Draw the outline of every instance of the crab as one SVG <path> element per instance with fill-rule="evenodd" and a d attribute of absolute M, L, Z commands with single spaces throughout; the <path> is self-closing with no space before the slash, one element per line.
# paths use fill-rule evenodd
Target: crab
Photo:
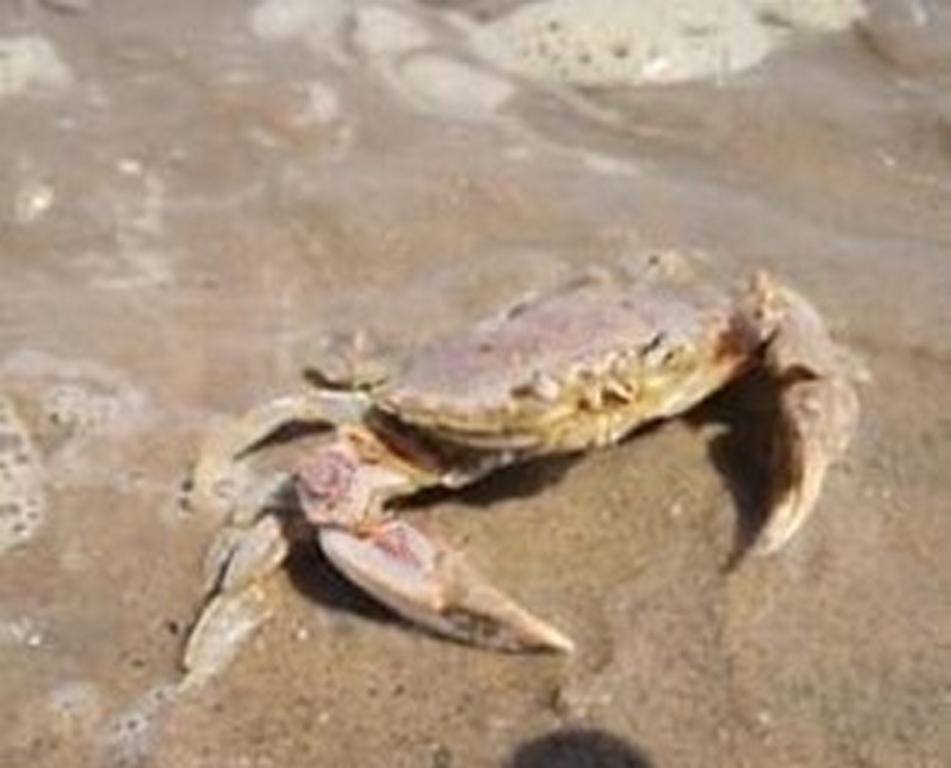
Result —
<path fill-rule="evenodd" d="M 654 257 L 635 273 L 588 275 L 531 298 L 462 332 L 434 340 L 387 369 L 337 376 L 311 369 L 312 389 L 263 404 L 207 435 L 192 474 L 192 503 L 222 509 L 229 521 L 208 551 L 206 601 L 187 643 L 183 661 L 187 680 L 201 682 L 222 669 L 269 612 L 262 580 L 283 563 L 295 538 L 315 539 L 329 562 L 350 581 L 407 620 L 437 634 L 493 649 L 572 651 L 572 639 L 490 584 L 455 548 L 399 518 L 393 502 L 428 488 L 458 489 L 516 462 L 614 444 L 644 424 L 680 415 L 743 374 L 757 368 L 775 384 L 779 408 L 769 458 L 771 477 L 763 525 L 750 548 L 759 555 L 778 551 L 799 530 L 815 506 L 829 465 L 847 448 L 857 419 L 858 401 L 845 350 L 833 341 L 817 310 L 800 294 L 761 271 L 727 291 L 700 281 L 678 259 Z M 330 437 L 305 454 L 293 470 L 265 481 L 245 482 L 251 493 L 235 491 L 248 456 L 289 424 L 331 427 Z M 282 494 L 296 500 L 291 521 L 275 499 Z"/>

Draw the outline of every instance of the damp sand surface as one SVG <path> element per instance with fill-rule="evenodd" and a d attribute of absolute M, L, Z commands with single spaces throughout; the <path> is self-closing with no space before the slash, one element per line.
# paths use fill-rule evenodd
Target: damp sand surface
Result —
<path fill-rule="evenodd" d="M 764 3 L 752 23 L 770 25 L 768 50 L 730 61 L 709 54 L 710 27 L 685 30 L 708 40 L 680 79 L 657 77 L 664 49 L 638 38 L 614 47 L 579 22 L 554 42 L 587 40 L 588 58 L 565 70 L 566 50 L 511 49 L 533 67 L 486 55 L 485 30 L 521 11 L 515 2 L 302 2 L 19 0 L 0 8 L 0 462 L 4 468 L 0 557 L 0 764 L 8 768 L 448 766 L 863 766 L 937 768 L 951 764 L 951 340 L 951 4 L 943 0 L 854 3 Z M 811 297 L 868 370 L 859 433 L 803 533 L 780 555 L 728 568 L 755 486 L 743 385 L 678 421 L 577 461 L 518 467 L 463 494 L 430 498 L 406 513 L 458 546 L 498 584 L 576 639 L 572 658 L 494 654 L 439 640 L 394 620 L 305 548 L 265 585 L 274 613 L 223 675 L 186 694 L 175 689 L 183 640 L 201 597 L 201 558 L 219 521 L 182 502 L 182 484 L 202 433 L 220 418 L 301 386 L 299 369 L 326 341 L 362 328 L 389 346 L 411 348 L 596 265 L 615 265 L 652 250 L 679 250 L 729 279 L 756 267 L 770 268 Z M 646 73 L 615 61 L 601 81 L 593 64 L 647 50 Z M 796 15 L 821 6 L 847 13 L 829 24 Z M 552 3 L 562 25 L 576 3 Z M 743 44 L 722 31 L 721 51 Z"/>

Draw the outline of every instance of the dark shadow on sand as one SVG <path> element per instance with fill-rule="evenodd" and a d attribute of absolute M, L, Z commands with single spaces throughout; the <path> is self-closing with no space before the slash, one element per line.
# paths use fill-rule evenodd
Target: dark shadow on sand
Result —
<path fill-rule="evenodd" d="M 754 370 L 721 390 L 687 415 L 688 423 L 696 427 L 716 425 L 722 429 L 710 440 L 707 448 L 711 461 L 724 480 L 732 497 L 737 517 L 733 548 L 724 566 L 725 572 L 735 569 L 756 541 L 765 523 L 771 483 L 771 456 L 773 438 L 778 427 L 780 389 L 778 383 L 761 370 Z"/>
<path fill-rule="evenodd" d="M 584 453 L 539 457 L 493 471 L 485 477 L 465 487 L 456 489 L 436 488 L 425 490 L 394 503 L 392 507 L 398 510 L 426 509 L 449 500 L 460 501 L 464 506 L 486 510 L 500 501 L 529 497 L 537 494 L 545 487 L 557 484 L 578 461 L 582 460 Z"/>
<path fill-rule="evenodd" d="M 654 768 L 654 764 L 642 750 L 619 737 L 605 731 L 594 729 L 565 729 L 550 733 L 520 745 L 504 768 Z"/>

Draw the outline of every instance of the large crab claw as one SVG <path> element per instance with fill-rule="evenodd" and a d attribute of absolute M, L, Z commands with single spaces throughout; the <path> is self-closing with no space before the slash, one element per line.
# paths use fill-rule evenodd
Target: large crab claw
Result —
<path fill-rule="evenodd" d="M 469 565 L 461 554 L 403 521 L 391 520 L 358 532 L 329 527 L 322 529 L 319 536 L 321 548 L 332 563 L 354 583 L 403 617 L 444 635 L 477 645 L 503 650 L 552 650 L 568 652 L 574 650 L 571 640 L 555 628 L 531 614 L 491 585 Z"/>
<path fill-rule="evenodd" d="M 319 530 L 319 543 L 328 560 L 348 579 L 401 616 L 441 634 L 486 647 L 510 650 L 549 649 L 569 652 L 574 646 L 565 635 L 525 610 L 486 581 L 458 552 L 406 522 L 385 517 L 384 502 L 426 487 L 446 484 L 436 472 L 421 470 L 422 461 L 405 462 L 368 431 L 347 428 L 334 443 L 316 450 L 297 470 L 297 487 L 304 514 Z"/>
<path fill-rule="evenodd" d="M 812 305 L 796 293 L 786 288 L 777 289 L 785 306 L 765 352 L 765 366 L 780 386 L 778 424 L 772 447 L 771 468 L 772 484 L 767 508 L 768 516 L 753 548 L 755 554 L 769 554 L 782 548 L 802 526 L 815 506 L 827 470 L 833 461 L 844 451 L 854 432 L 858 415 L 858 401 L 853 382 L 858 373 L 850 369 L 842 350 L 833 342 L 822 320 Z"/>

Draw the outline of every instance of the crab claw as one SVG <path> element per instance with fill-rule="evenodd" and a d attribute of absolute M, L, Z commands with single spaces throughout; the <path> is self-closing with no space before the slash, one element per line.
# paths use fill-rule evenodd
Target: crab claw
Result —
<path fill-rule="evenodd" d="M 487 583 L 465 560 L 463 556 L 402 521 L 383 521 L 365 529 L 354 530 L 337 527 L 323 527 L 319 535 L 320 545 L 331 562 L 354 583 L 402 616 L 436 632 L 478 645 L 503 650 L 550 650 L 569 652 L 573 650 L 573 642 L 556 629 L 534 616 Z"/>
<path fill-rule="evenodd" d="M 766 351 L 766 366 L 780 384 L 779 422 L 772 453 L 772 481 L 768 517 L 754 547 L 756 554 L 769 554 L 783 547 L 808 518 L 817 500 L 827 469 L 846 448 L 854 432 L 858 414 L 858 399 L 843 351 L 833 342 L 816 310 L 805 299 L 785 288 L 782 293 L 788 307 Z"/>

